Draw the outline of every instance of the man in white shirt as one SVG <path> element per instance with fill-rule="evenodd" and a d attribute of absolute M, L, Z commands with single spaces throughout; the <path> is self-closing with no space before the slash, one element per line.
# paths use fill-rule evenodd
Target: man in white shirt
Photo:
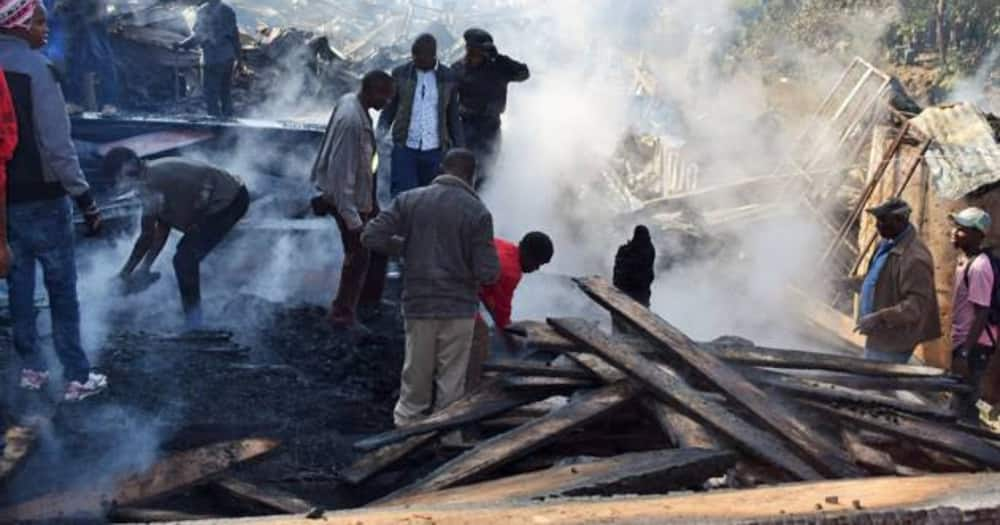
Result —
<path fill-rule="evenodd" d="M 391 192 L 393 196 L 413 188 L 426 186 L 437 176 L 443 152 L 452 148 L 465 146 L 459 112 L 457 79 L 449 68 L 438 62 L 436 54 L 437 48 L 436 40 L 429 33 L 418 36 L 412 47 L 412 61 L 395 69 L 392 73 L 397 89 L 396 94 L 380 116 L 378 127 L 382 133 L 391 131 L 393 146 L 391 165 Z"/>

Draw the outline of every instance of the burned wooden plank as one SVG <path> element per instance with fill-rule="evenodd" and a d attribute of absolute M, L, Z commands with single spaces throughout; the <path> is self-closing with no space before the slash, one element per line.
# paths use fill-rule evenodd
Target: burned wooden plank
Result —
<path fill-rule="evenodd" d="M 843 429 L 841 432 L 842 439 L 845 447 L 856 463 L 863 466 L 875 474 L 886 475 L 895 475 L 897 472 L 897 466 L 889 453 L 873 448 L 867 444 L 853 432 Z"/>
<path fill-rule="evenodd" d="M 433 414 L 417 424 L 393 430 L 359 440 L 353 445 L 357 450 L 370 451 L 407 439 L 412 436 L 429 432 L 449 430 L 467 424 L 504 413 L 514 408 L 543 400 L 552 394 L 544 392 L 507 392 L 499 380 L 490 380 L 483 383 L 479 388 L 443 410 Z"/>
<path fill-rule="evenodd" d="M 254 502 L 276 510 L 292 514 L 306 513 L 317 506 L 290 493 L 271 487 L 259 486 L 230 477 L 226 477 L 215 482 L 215 485 L 237 498 Z"/>
<path fill-rule="evenodd" d="M 550 323 L 562 334 L 589 348 L 645 386 L 661 401 L 683 410 L 734 440 L 735 444 L 750 454 L 782 469 L 799 479 L 808 480 L 821 479 L 822 475 L 791 451 L 773 434 L 748 423 L 724 407 L 707 399 L 666 366 L 655 363 L 645 358 L 637 351 L 621 341 L 613 340 L 593 325 L 584 321 L 550 319 Z"/>
<path fill-rule="evenodd" d="M 813 402 L 803 402 L 811 407 L 862 427 L 900 437 L 910 442 L 919 444 L 934 450 L 961 457 L 992 468 L 1000 468 L 1000 449 L 977 437 L 951 426 L 899 414 L 890 414 L 884 417 L 868 415 L 858 411 L 831 407 L 824 404 Z"/>
<path fill-rule="evenodd" d="M 6 444 L 0 457 L 0 483 L 14 474 L 23 461 L 33 449 L 38 435 L 41 420 L 32 420 L 20 425 L 15 425 L 6 429 L 4 439 Z"/>
<path fill-rule="evenodd" d="M 544 362 L 513 359 L 495 359 L 484 364 L 484 371 L 509 373 L 530 376 L 554 377 L 583 379 L 594 379 L 594 374 L 582 367 L 559 366 Z"/>
<path fill-rule="evenodd" d="M 166 495 L 197 483 L 210 476 L 218 474 L 235 464 L 265 454 L 278 446 L 278 441 L 267 439 L 249 439 L 240 441 L 221 443 L 175 454 L 158 462 L 144 472 L 120 478 L 113 483 L 110 488 L 91 487 L 68 493 L 49 495 L 0 510 L 0 521 L 39 521 L 58 520 L 81 517 L 97 517 L 105 515 L 111 506 L 133 506 L 151 498 Z"/>
<path fill-rule="evenodd" d="M 890 408 L 912 414 L 946 420 L 955 420 L 958 416 L 952 409 L 930 404 L 911 402 L 886 395 L 856 390 L 841 386 L 788 375 L 772 373 L 762 370 L 744 369 L 744 374 L 755 383 L 776 388 L 805 397 L 820 400 L 839 401 Z"/>
<path fill-rule="evenodd" d="M 713 449 L 723 448 L 718 441 L 703 425 L 672 408 L 654 397 L 644 396 L 642 400 L 643 406 L 677 447 L 689 447 Z M 563 354 L 577 361 L 588 368 L 608 383 L 619 381 L 627 377 L 623 372 L 596 355 L 582 352 L 567 352 Z"/>
<path fill-rule="evenodd" d="M 635 398 L 635 389 L 627 383 L 619 383 L 581 394 L 565 406 L 527 424 L 483 442 L 473 449 L 446 463 L 422 479 L 383 498 L 379 503 L 383 503 L 407 496 L 444 489 L 489 472 L 558 439 L 562 435 L 591 421 Z"/>
<path fill-rule="evenodd" d="M 673 489 L 683 489 L 722 474 L 735 463 L 736 457 L 730 452 L 695 449 L 672 449 L 626 454 L 604 459 L 557 466 L 544 470 L 446 490 L 396 499 L 385 503 L 392 506 L 431 504 L 436 505 L 477 504 L 558 497 L 601 495 L 661 493 Z"/>
<path fill-rule="evenodd" d="M 439 433 L 433 431 L 424 434 L 420 434 L 406 438 L 401 442 L 391 444 L 365 454 L 351 465 L 338 473 L 339 477 L 346 482 L 355 485 L 361 484 L 368 479 L 396 463 L 416 450 L 432 442 L 438 437 Z"/>
<path fill-rule="evenodd" d="M 140 523 L 164 523 L 221 519 L 221 516 L 209 515 L 196 515 L 172 510 L 146 509 L 126 507 L 122 508 L 116 508 L 112 510 L 109 516 L 110 521 L 115 522 Z"/>
<path fill-rule="evenodd" d="M 516 376 L 500 377 L 499 380 L 505 390 L 522 392 L 526 391 L 533 392 L 541 392 L 547 394 L 572 392 L 579 389 L 592 388 L 599 385 L 593 380 L 561 377 L 546 377 L 532 376 L 526 377 Z"/>
<path fill-rule="evenodd" d="M 778 395 L 765 393 L 721 360 L 698 349 L 693 341 L 680 331 L 620 291 L 614 288 L 602 277 L 577 279 L 580 288 L 596 301 L 632 324 L 654 341 L 660 343 L 659 348 L 671 356 L 684 362 L 725 394 L 732 401 L 740 405 L 792 444 L 826 475 L 838 477 L 854 477 L 865 474 L 863 470 L 853 464 L 845 452 L 822 436 L 815 433 L 794 414 Z M 630 357 L 638 353 L 619 352 L 615 354 Z M 609 359 L 615 365 L 621 364 Z"/>
<path fill-rule="evenodd" d="M 751 346 L 735 346 L 710 343 L 702 343 L 697 346 L 707 354 L 730 363 L 775 368 L 811 369 L 844 372 L 855 374 L 881 376 L 927 377 L 947 376 L 947 371 L 934 367 L 877 362 L 860 358 L 832 354 Z M 660 325 L 656 318 L 643 320 L 649 327 L 657 329 L 667 339 L 660 341 L 666 344 L 680 344 L 682 334 L 669 325 Z M 632 305 L 617 305 L 616 307 L 630 308 Z"/>
<path fill-rule="evenodd" d="M 855 357 L 798 350 L 772 348 L 749 345 L 737 345 L 709 342 L 696 343 L 696 347 L 728 363 L 773 368 L 786 369 L 821 370 L 871 376 L 929 378 L 939 377 L 943 380 L 955 380 L 947 371 L 933 367 L 876 362 Z M 521 322 L 513 329 L 515 333 L 519 330 L 527 334 L 527 340 L 538 348 L 556 352 L 578 352 L 580 347 L 572 341 L 561 336 L 551 328 L 537 322 Z M 642 339 L 636 339 L 633 343 L 644 353 L 659 353 L 658 344 Z"/>
<path fill-rule="evenodd" d="M 657 423 L 671 439 L 675 446 L 682 448 L 720 449 L 725 448 L 717 437 L 710 432 L 706 427 L 694 419 L 682 413 L 653 397 L 647 397 L 642 400 L 643 405 Z"/>
<path fill-rule="evenodd" d="M 860 390 L 875 390 L 929 392 L 967 392 L 970 388 L 958 379 L 950 376 L 928 377 L 884 376 L 858 375 L 848 373 L 801 371 L 795 371 L 794 376 L 810 380 L 833 384 Z"/>

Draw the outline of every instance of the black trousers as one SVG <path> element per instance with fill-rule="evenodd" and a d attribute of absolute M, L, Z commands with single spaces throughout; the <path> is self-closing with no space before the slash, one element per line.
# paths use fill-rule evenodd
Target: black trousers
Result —
<path fill-rule="evenodd" d="M 965 420 L 978 421 L 979 417 L 979 412 L 976 404 L 982 394 L 982 383 L 990 359 L 994 352 L 994 347 L 976 344 L 968 353 L 955 349 L 953 356 L 953 371 L 965 378 L 966 383 L 970 388 L 970 392 L 956 395 L 954 407 L 960 418 Z"/>
<path fill-rule="evenodd" d="M 467 146 L 475 155 L 479 164 L 478 174 L 476 184 L 477 189 L 491 177 L 493 164 L 500 148 L 501 138 L 501 120 L 498 116 L 484 115 L 462 114 L 462 124 Z"/>
<path fill-rule="evenodd" d="M 200 308 L 201 301 L 200 284 L 200 263 L 226 236 L 245 215 L 248 209 L 250 200 L 248 191 L 244 186 L 232 203 L 220 212 L 205 217 L 191 233 L 186 233 L 179 243 L 173 259 L 173 263 L 185 313 L 189 313 Z"/>
<path fill-rule="evenodd" d="M 232 117 L 234 113 L 231 89 L 232 85 L 235 61 L 228 61 L 220 64 L 205 64 L 203 70 L 203 88 L 208 114 L 214 116 Z"/>

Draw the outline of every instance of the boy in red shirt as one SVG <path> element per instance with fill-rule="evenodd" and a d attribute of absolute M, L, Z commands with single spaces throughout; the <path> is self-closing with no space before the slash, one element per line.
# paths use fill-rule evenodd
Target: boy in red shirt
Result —
<path fill-rule="evenodd" d="M 480 301 L 489 313 L 499 334 L 511 324 L 512 304 L 514 293 L 524 274 L 532 273 L 551 261 L 554 251 L 551 239 L 543 232 L 529 232 L 517 245 L 500 238 L 495 238 L 494 243 L 500 263 L 500 274 L 496 283 L 482 287 L 479 294 Z M 482 317 L 477 315 L 466 384 L 466 391 L 471 391 L 478 386 L 481 381 L 483 365 L 488 357 L 490 344 L 489 329 Z M 510 340 L 505 335 L 505 340 L 509 345 Z"/>

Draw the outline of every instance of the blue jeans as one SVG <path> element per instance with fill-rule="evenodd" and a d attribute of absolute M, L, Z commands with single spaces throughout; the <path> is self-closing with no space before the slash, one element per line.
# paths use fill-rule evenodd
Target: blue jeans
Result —
<path fill-rule="evenodd" d="M 52 200 L 13 204 L 8 205 L 8 237 L 13 256 L 8 283 L 15 349 L 22 359 L 24 367 L 41 371 L 46 369 L 45 362 L 40 353 L 36 323 L 37 311 L 34 303 L 37 263 L 41 263 L 44 283 L 48 294 L 53 330 L 53 342 L 56 353 L 64 368 L 65 380 L 86 382 L 91 365 L 82 349 L 80 333 L 80 313 L 76 287 L 77 279 L 71 205 L 68 197 Z"/>
<path fill-rule="evenodd" d="M 409 148 L 398 144 L 393 147 L 391 158 L 391 195 L 394 197 L 400 193 L 416 188 L 429 185 L 439 173 L 439 169 L 442 158 L 442 153 L 441 149 L 422 151 Z"/>

